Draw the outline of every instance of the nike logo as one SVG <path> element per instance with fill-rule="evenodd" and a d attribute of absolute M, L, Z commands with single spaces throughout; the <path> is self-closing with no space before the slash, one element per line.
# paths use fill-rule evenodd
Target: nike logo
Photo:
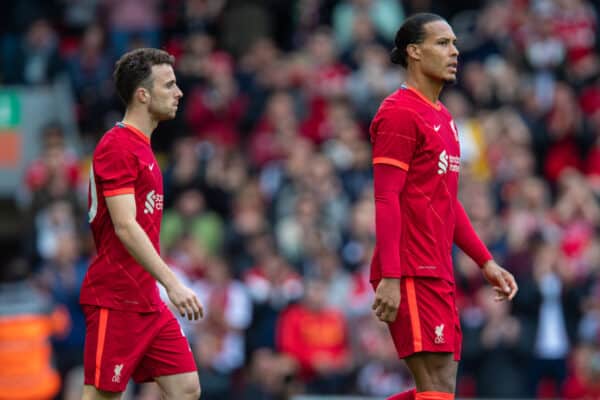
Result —
<path fill-rule="evenodd" d="M 442 125 L 434 125 L 433 127 L 434 131 L 438 132 L 441 126 Z"/>
<path fill-rule="evenodd" d="M 152 171 L 154 167 L 154 163 L 150 164 L 149 167 L 150 171 Z"/>

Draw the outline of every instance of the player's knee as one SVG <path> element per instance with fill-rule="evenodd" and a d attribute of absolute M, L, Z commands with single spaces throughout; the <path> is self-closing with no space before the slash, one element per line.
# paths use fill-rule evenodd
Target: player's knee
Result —
<path fill-rule="evenodd" d="M 443 392 L 448 392 L 453 393 L 455 389 L 456 380 L 456 376 L 455 369 L 448 365 L 438 365 L 429 371 L 429 376 L 432 387 L 432 390 Z"/>
<path fill-rule="evenodd" d="M 431 389 L 432 390 L 440 392 L 454 393 L 455 389 L 455 377 L 449 374 L 445 373 L 445 371 L 438 371 L 438 372 L 430 375 Z"/>
<path fill-rule="evenodd" d="M 201 387 L 199 381 L 195 380 L 196 381 L 190 381 L 185 384 L 181 389 L 181 393 L 179 398 L 187 400 L 196 400 L 200 399 L 201 393 Z"/>
<path fill-rule="evenodd" d="M 406 361 L 418 387 L 421 391 L 435 391 L 453 393 L 455 389 L 456 373 L 457 365 L 451 358 L 437 354 L 417 354 Z"/>
<path fill-rule="evenodd" d="M 194 393 L 195 399 L 200 399 L 201 395 L 201 385 L 198 383 L 196 386 Z"/>

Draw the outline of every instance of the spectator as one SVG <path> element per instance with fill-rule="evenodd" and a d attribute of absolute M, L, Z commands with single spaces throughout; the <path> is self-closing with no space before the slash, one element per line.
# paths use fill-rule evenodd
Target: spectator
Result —
<path fill-rule="evenodd" d="M 280 317 L 277 327 L 277 348 L 282 352 L 291 356 L 299 363 L 301 376 L 307 384 L 308 393 L 327 394 L 342 394 L 348 391 L 350 374 L 353 364 L 347 322 L 340 310 L 326 306 L 326 285 L 322 280 L 312 279 L 305 282 L 306 290 L 303 300 L 300 304 L 289 307 Z"/>
<path fill-rule="evenodd" d="M 162 228 L 162 245 L 168 250 L 172 248 L 181 237 L 189 235 L 195 241 L 195 245 L 211 255 L 218 254 L 221 250 L 224 233 L 223 220 L 213 211 L 207 210 L 206 203 L 203 193 L 199 189 L 190 188 L 180 192 L 173 209 L 166 211 L 163 219 Z"/>
<path fill-rule="evenodd" d="M 248 338 L 248 350 L 253 351 L 260 348 L 268 348 L 275 349 L 276 345 L 275 335 L 277 322 L 283 309 L 302 297 L 304 289 L 301 278 L 284 259 L 275 253 L 270 248 L 256 257 L 256 264 L 245 272 L 243 279 L 253 302 L 253 321 L 247 334 Z"/>
<path fill-rule="evenodd" d="M 85 336 L 85 320 L 79 302 L 80 288 L 87 269 L 87 259 L 81 255 L 80 242 L 73 232 L 57 233 L 57 248 L 52 257 L 44 263 L 40 269 L 38 280 L 46 294 L 52 299 L 52 303 L 62 307 L 68 315 L 70 323 L 64 334 L 60 337 L 54 339 L 53 344 L 57 369 L 63 381 L 67 381 L 72 375 L 77 374 L 76 368 L 83 366 L 83 348 Z"/>
<path fill-rule="evenodd" d="M 67 60 L 67 66 L 73 89 L 73 93 L 79 106 L 78 117 L 81 129 L 87 133 L 94 132 L 102 127 L 97 125 L 96 116 L 108 112 L 111 108 L 111 101 L 115 95 L 111 80 L 112 67 L 110 58 L 106 48 L 105 33 L 101 25 L 93 24 L 85 28 L 79 47 Z"/>
<path fill-rule="evenodd" d="M 64 63 L 59 54 L 57 34 L 56 33 L 48 20 L 44 18 L 38 18 L 32 22 L 27 29 L 27 32 L 20 42 L 14 42 L 14 48 L 5 49 L 5 53 L 2 58 L 2 69 L 5 83 L 10 84 L 40 85 L 51 84 L 64 70 Z"/>
<path fill-rule="evenodd" d="M 160 19 L 159 8 L 160 4 L 159 0 L 101 0 L 101 9 L 106 13 L 108 29 L 113 55 L 117 58 L 127 51 L 137 47 L 159 47 L 160 39 Z"/>
<path fill-rule="evenodd" d="M 199 373 L 203 382 L 210 382 L 203 386 L 203 395 L 208 399 L 230 398 L 232 394 L 233 373 L 244 365 L 245 355 L 244 331 L 250 323 L 252 316 L 250 297 L 243 286 L 239 281 L 232 279 L 228 265 L 222 259 L 214 258 L 207 263 L 206 272 L 204 279 L 196 281 L 193 287 L 202 303 L 206 305 L 206 315 L 204 320 L 195 327 L 195 352 L 199 367 Z"/>
<path fill-rule="evenodd" d="M 510 314 L 510 307 L 508 303 L 494 301 L 492 289 L 483 285 L 476 293 L 476 307 L 471 308 L 463 314 L 463 328 L 464 340 L 463 355 L 465 362 L 475 375 L 476 391 L 477 395 L 486 398 L 517 398 L 523 396 L 527 386 L 526 378 L 519 370 L 519 366 L 527 362 L 531 345 L 528 335 L 524 332 L 525 328 L 519 320 Z M 512 382 L 508 386 L 505 382 Z"/>

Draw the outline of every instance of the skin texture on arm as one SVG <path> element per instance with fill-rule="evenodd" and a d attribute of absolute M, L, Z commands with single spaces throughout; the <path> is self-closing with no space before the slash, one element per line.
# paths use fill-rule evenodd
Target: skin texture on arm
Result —
<path fill-rule="evenodd" d="M 182 316 L 186 316 L 190 320 L 196 320 L 203 316 L 203 309 L 194 292 L 179 282 L 175 275 L 158 254 L 147 235 L 136 220 L 136 208 L 135 199 L 132 193 L 107 197 L 106 202 L 116 234 L 122 243 L 135 260 L 166 288 L 169 298 Z"/>

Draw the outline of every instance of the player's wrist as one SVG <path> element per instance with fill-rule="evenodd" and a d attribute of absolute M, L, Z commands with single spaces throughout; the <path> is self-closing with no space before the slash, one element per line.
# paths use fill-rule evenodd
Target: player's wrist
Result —
<path fill-rule="evenodd" d="M 171 291 L 175 289 L 181 284 L 175 275 L 171 270 L 167 268 L 166 273 L 161 282 L 167 291 Z"/>

